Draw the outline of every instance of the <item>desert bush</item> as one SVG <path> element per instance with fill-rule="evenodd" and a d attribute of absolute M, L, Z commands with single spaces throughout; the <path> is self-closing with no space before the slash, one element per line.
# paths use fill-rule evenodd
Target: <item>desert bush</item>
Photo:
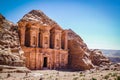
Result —
<path fill-rule="evenodd" d="M 63 76 L 66 77 L 66 75 Z"/>
<path fill-rule="evenodd" d="M 73 80 L 78 80 L 78 77 L 74 77 L 76 78 L 73 78 Z"/>
<path fill-rule="evenodd" d="M 107 75 L 103 78 L 106 79 L 110 78 L 109 77 L 109 75 Z"/>
<path fill-rule="evenodd" d="M 55 78 L 55 80 L 60 80 L 57 78 Z"/>
<path fill-rule="evenodd" d="M 92 80 L 98 80 L 96 78 L 92 78 Z"/>
<path fill-rule="evenodd" d="M 52 77 L 53 76 L 49 76 L 50 80 Z"/>
<path fill-rule="evenodd" d="M 80 72 L 79 76 L 82 77 L 80 76 L 84 76 L 82 72 Z"/>
<path fill-rule="evenodd" d="M 79 76 L 81 77 L 85 75 L 81 74 Z"/>
<path fill-rule="evenodd" d="M 73 76 L 76 76 L 74 73 Z"/>
<path fill-rule="evenodd" d="M 117 76 L 117 80 L 120 80 L 120 76 Z"/>
<path fill-rule="evenodd" d="M 85 78 L 80 79 L 83 80 L 85 80 Z"/>
<path fill-rule="evenodd" d="M 107 74 L 110 75 L 112 75 L 112 73 Z"/>
<path fill-rule="evenodd" d="M 80 74 L 83 74 L 83 72 L 80 72 Z"/>
<path fill-rule="evenodd" d="M 117 76 L 117 73 L 113 73 L 112 76 L 113 77 Z"/>

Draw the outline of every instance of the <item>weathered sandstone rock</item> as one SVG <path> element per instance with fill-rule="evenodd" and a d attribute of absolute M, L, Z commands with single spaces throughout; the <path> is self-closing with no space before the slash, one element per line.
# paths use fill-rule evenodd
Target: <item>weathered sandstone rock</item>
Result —
<path fill-rule="evenodd" d="M 98 66 L 103 65 L 107 65 L 105 64 L 110 63 L 110 60 L 106 57 L 104 56 L 100 50 L 96 49 L 92 50 L 90 50 L 90 57 L 93 64 Z"/>
<path fill-rule="evenodd" d="M 14 73 L 12 72 L 20 73 L 30 73 L 31 72 L 28 68 L 24 67 L 20 67 L 16 66 L 18 67 L 14 66 L 10 66 L 4 65 L 0 65 L 0 73 Z"/>
<path fill-rule="evenodd" d="M 17 31 L 17 26 L 15 25 L 11 22 L 5 19 L 5 16 L 4 18 L 1 14 L 0 17 L 0 65 L 4 65 L 2 64 L 6 65 L 19 66 L 23 66 L 24 64 L 24 60 L 23 62 L 24 57 L 23 56 L 23 52 L 20 46 L 19 39 Z"/>
<path fill-rule="evenodd" d="M 89 56 L 90 54 L 85 50 L 88 49 L 87 46 L 79 36 L 71 30 L 68 30 L 68 41 L 69 55 L 69 67 L 75 70 L 85 70 L 93 68 L 94 66 L 91 61 L 91 60 Z"/>

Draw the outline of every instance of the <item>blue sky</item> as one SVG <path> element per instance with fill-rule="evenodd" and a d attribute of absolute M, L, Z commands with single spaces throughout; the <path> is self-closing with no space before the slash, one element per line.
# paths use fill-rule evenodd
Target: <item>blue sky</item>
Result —
<path fill-rule="evenodd" d="M 22 18 L 25 14 L 34 9 L 41 10 L 48 16 L 52 19 L 56 21 L 62 28 L 67 29 L 71 28 L 74 31 L 83 38 L 84 42 L 87 43 L 87 44 L 89 48 L 108 49 L 120 49 L 120 0 L 1 0 L 0 3 L 0 13 L 4 15 L 7 19 L 15 23 Z"/>

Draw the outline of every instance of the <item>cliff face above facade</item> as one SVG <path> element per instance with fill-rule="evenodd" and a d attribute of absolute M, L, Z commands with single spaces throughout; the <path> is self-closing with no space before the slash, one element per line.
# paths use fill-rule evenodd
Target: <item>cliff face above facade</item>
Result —
<path fill-rule="evenodd" d="M 23 51 L 22 51 L 20 46 L 19 39 L 17 31 L 17 26 L 11 22 L 5 19 L 6 18 L 1 15 L 0 16 L 0 65 L 6 65 L 19 66 L 23 66 L 24 64 L 23 57 L 24 59 L 23 55 Z"/>
<path fill-rule="evenodd" d="M 37 25 L 50 26 L 52 28 L 58 26 L 56 27 L 61 28 L 56 22 L 52 20 L 41 11 L 39 10 L 33 10 L 31 11 L 23 16 L 23 17 L 19 22 L 18 21 L 19 25 L 24 25 L 22 26 L 26 25 L 39 24 Z M 28 22 L 28 23 L 27 24 L 27 22 Z"/>

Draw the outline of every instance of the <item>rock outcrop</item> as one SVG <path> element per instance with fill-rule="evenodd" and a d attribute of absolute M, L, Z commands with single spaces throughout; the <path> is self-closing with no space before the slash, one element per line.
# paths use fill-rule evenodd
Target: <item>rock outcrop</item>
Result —
<path fill-rule="evenodd" d="M 90 54 L 90 53 L 87 52 L 88 49 L 86 44 L 85 44 L 80 36 L 79 36 L 74 32 L 70 29 L 69 31 L 68 29 L 68 41 L 69 55 L 69 67 L 75 70 L 85 70 L 93 68 L 94 66 L 91 61 L 90 56 L 89 58 Z"/>
<path fill-rule="evenodd" d="M 85 70 L 93 68 L 96 66 L 105 65 L 110 62 L 109 59 L 104 56 L 103 55 L 101 51 L 99 50 L 94 49 L 96 50 L 90 50 L 79 35 L 78 35 L 70 29 L 68 31 L 68 41 L 69 55 L 69 61 L 68 59 L 69 63 L 69 67 L 75 70 Z"/>
<path fill-rule="evenodd" d="M 30 73 L 31 71 L 27 68 L 23 66 L 18 67 L 20 66 L 14 66 L 4 65 L 0 65 L 0 73 L 15 73 L 13 72 L 20 73 Z"/>
<path fill-rule="evenodd" d="M 94 50 L 90 50 L 90 58 L 93 64 L 98 66 L 103 65 L 105 65 L 109 63 L 110 61 L 108 58 L 103 55 L 101 51 L 97 49 L 92 49 Z"/>
<path fill-rule="evenodd" d="M 42 11 L 38 10 L 33 10 L 23 16 L 23 18 L 17 23 L 21 26 L 27 25 L 25 26 L 30 25 L 35 25 L 33 24 L 38 25 L 36 24 L 40 25 L 45 26 L 50 26 L 51 28 L 56 27 L 61 29 L 61 27 L 54 21 L 44 14 Z M 28 22 L 29 22 L 29 23 L 28 24 Z"/>
<path fill-rule="evenodd" d="M 18 34 L 17 30 L 17 26 L 11 22 L 5 19 L 5 16 L 4 18 L 1 14 L 0 17 L 0 65 L 7 65 L 18 66 L 22 66 L 24 65 L 24 61 L 22 60 L 24 60 L 23 53 L 24 53 L 21 48 L 20 46 Z"/>

